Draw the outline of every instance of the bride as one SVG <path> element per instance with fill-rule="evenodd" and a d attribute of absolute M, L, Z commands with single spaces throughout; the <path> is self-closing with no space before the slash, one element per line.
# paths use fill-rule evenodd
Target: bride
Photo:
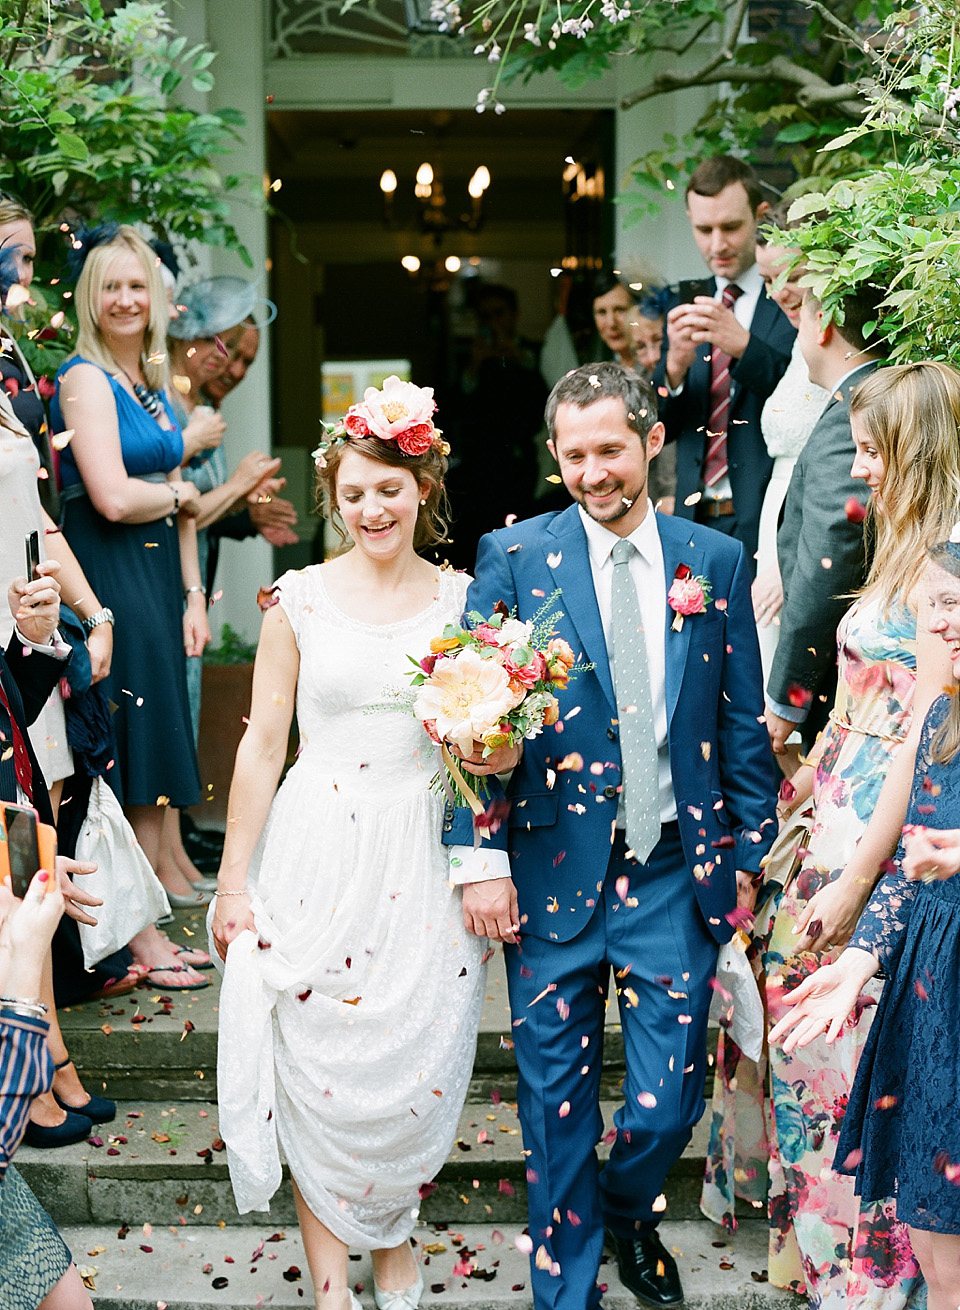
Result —
<path fill-rule="evenodd" d="M 430 788 L 437 769 L 435 748 L 407 705 L 409 661 L 463 611 L 468 576 L 438 569 L 416 552 L 443 540 L 445 447 L 432 423 L 433 393 L 389 377 L 380 392 L 371 389 L 315 454 L 327 511 L 336 508 L 353 545 L 335 560 L 284 574 L 271 592 L 258 646 L 249 723 L 238 751 L 228 807 L 227 835 L 211 919 L 212 938 L 225 967 L 221 998 L 218 1068 L 220 1124 L 239 1210 L 264 1209 L 281 1181 L 280 1149 L 288 1163 L 318 1310 L 358 1310 L 347 1275 L 349 1246 L 372 1250 L 376 1303 L 383 1310 L 415 1310 L 424 1286 L 409 1240 L 417 1218 L 420 1190 L 438 1172 L 451 1147 L 472 1069 L 484 980 L 483 941 L 466 933 L 441 838 L 443 800 Z M 295 701 L 302 749 L 278 792 Z"/>

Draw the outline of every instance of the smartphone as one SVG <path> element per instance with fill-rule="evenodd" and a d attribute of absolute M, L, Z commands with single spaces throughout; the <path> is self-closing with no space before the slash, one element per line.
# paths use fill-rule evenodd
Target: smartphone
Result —
<path fill-rule="evenodd" d="M 39 531 L 35 530 L 25 535 L 26 569 L 26 576 L 28 581 L 34 580 L 37 575 L 36 571 L 40 561 L 40 546 Z"/>
<path fill-rule="evenodd" d="M 56 856 L 56 831 L 52 826 L 39 822 L 37 812 L 30 806 L 3 804 L 0 808 L 0 882 L 9 885 L 15 896 L 22 899 L 35 873 L 41 868 L 54 873 Z M 54 886 L 51 878 L 47 888 Z"/>

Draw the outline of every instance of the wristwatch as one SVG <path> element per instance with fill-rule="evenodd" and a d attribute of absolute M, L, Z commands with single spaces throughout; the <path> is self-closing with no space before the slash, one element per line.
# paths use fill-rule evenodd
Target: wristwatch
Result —
<path fill-rule="evenodd" d="M 89 634 L 93 629 L 106 623 L 114 627 L 115 621 L 115 617 L 113 611 L 107 607 L 103 607 L 92 615 L 86 618 L 80 619 L 81 625 L 85 632 Z"/>

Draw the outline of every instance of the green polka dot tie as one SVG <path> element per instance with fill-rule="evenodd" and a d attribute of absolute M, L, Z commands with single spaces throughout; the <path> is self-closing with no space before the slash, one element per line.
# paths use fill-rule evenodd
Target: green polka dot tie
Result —
<path fill-rule="evenodd" d="M 658 756 L 649 673 L 641 610 L 628 563 L 637 548 L 628 540 L 620 538 L 613 547 L 612 616 L 611 628 L 621 748 L 623 797 L 625 807 L 627 844 L 640 862 L 645 861 L 659 839 L 661 829 L 659 795 Z"/>

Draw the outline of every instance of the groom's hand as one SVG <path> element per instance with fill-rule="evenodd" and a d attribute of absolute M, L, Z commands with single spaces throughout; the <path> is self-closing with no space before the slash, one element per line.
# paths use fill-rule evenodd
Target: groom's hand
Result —
<path fill-rule="evenodd" d="M 463 918 L 466 929 L 474 935 L 487 938 L 492 941 L 515 943 L 519 929 L 518 901 L 515 886 L 510 877 L 472 883 L 463 884 Z"/>

